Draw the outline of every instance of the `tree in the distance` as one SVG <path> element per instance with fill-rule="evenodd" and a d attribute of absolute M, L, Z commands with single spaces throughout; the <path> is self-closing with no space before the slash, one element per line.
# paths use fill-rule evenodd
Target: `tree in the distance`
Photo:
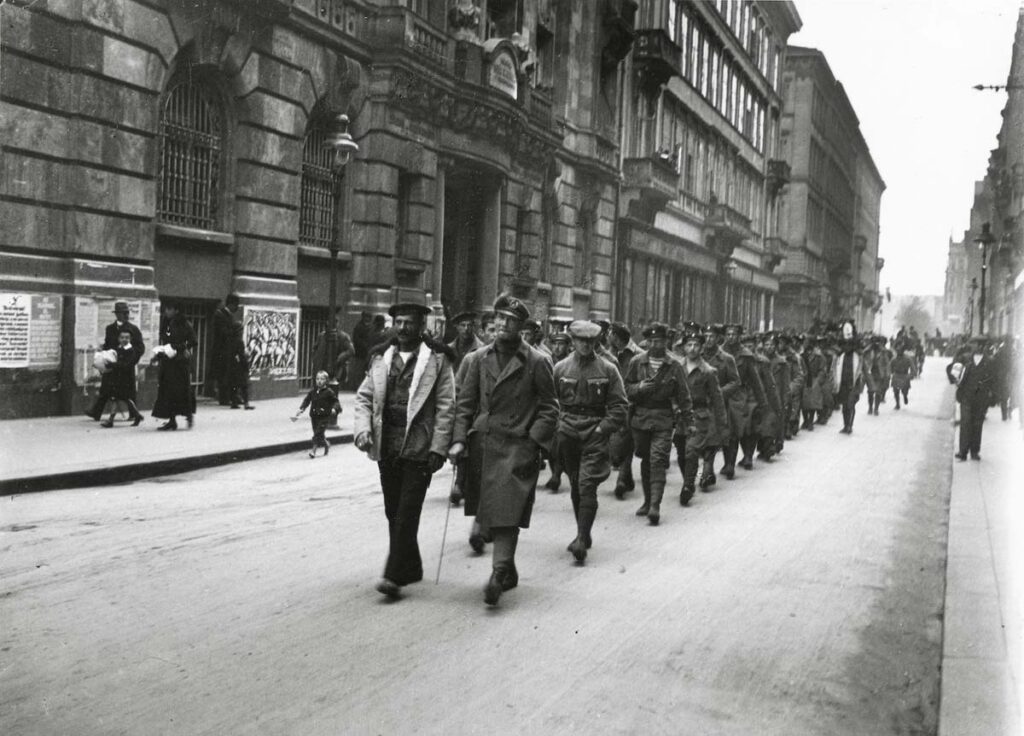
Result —
<path fill-rule="evenodd" d="M 895 317 L 895 324 L 897 329 L 905 327 L 909 330 L 912 327 L 922 336 L 931 330 L 933 325 L 933 318 L 920 296 L 912 296 L 902 300 Z"/>

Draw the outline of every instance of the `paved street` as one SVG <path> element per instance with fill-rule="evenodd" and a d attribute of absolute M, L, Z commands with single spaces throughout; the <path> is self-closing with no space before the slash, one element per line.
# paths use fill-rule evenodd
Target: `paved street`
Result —
<path fill-rule="evenodd" d="M 568 494 L 539 493 L 533 526 L 520 537 L 520 585 L 491 610 L 481 602 L 490 559 L 474 557 L 465 542 L 469 520 L 452 510 L 440 585 L 434 585 L 450 480 L 447 468 L 436 476 L 424 510 L 420 537 L 428 578 L 396 603 L 385 603 L 373 589 L 386 552 L 386 530 L 374 466 L 350 445 L 339 446 L 324 460 L 295 454 L 126 485 L 6 497 L 0 515 L 0 560 L 3 669 L 0 673 L 0 732 L 12 734 L 664 733 L 669 734 L 933 734 L 937 725 L 952 433 L 949 424 L 951 392 L 936 358 L 913 387 L 910 407 L 896 414 L 890 401 L 877 418 L 860 411 L 853 436 L 838 435 L 839 419 L 790 443 L 780 458 L 698 497 L 689 509 L 666 503 L 660 527 L 650 528 L 632 515 L 638 499 L 617 502 L 603 485 L 593 551 L 581 569 L 564 549 L 574 534 Z M 669 484 L 677 492 L 681 479 L 674 467 Z"/>

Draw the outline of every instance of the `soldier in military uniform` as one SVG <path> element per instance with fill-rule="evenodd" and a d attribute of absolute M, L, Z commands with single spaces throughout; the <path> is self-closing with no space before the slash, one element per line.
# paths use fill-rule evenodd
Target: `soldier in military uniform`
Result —
<path fill-rule="evenodd" d="M 720 346 L 725 333 L 724 324 L 708 324 L 705 330 L 705 342 L 702 356 L 705 361 L 715 368 L 718 375 L 720 389 L 728 411 L 729 403 L 740 388 L 739 376 L 734 358 Z M 731 422 L 726 426 L 719 427 L 719 435 L 717 444 L 707 447 L 705 453 L 704 471 L 700 480 L 700 489 L 706 492 L 717 483 L 714 469 L 715 457 L 719 447 L 725 447 L 730 441 L 733 433 Z"/>
<path fill-rule="evenodd" d="M 782 333 L 778 337 L 777 342 L 779 355 L 785 359 L 789 368 L 788 399 L 786 411 L 786 419 L 783 437 L 787 440 L 795 436 L 799 432 L 805 376 L 802 357 L 796 350 L 794 344 L 794 337 L 786 333 Z"/>
<path fill-rule="evenodd" d="M 618 466 L 619 473 L 614 493 L 617 499 L 623 499 L 626 493 L 631 492 L 635 487 L 632 469 L 632 459 L 634 450 L 632 434 L 627 422 L 611 438 L 611 459 L 613 466 Z M 612 323 L 609 328 L 608 335 L 610 351 L 614 354 L 620 375 L 625 376 L 630 360 L 640 352 L 640 348 L 632 339 L 630 330 L 623 323 Z"/>
<path fill-rule="evenodd" d="M 572 339 L 567 332 L 557 332 L 550 336 L 552 361 L 556 364 L 571 355 L 572 349 Z M 549 463 L 551 471 L 551 476 L 544 486 L 548 490 L 553 494 L 559 491 L 563 469 L 558 454 L 557 435 L 553 441 L 553 447 Z"/>
<path fill-rule="evenodd" d="M 785 426 L 788 421 L 788 398 L 791 380 L 789 362 L 777 352 L 777 337 L 773 332 L 764 335 L 758 346 L 758 352 L 767 359 L 770 370 L 769 376 L 773 391 L 768 396 L 770 406 L 774 403 L 773 410 L 776 416 L 770 432 L 763 435 L 759 443 L 759 457 L 769 461 L 773 455 L 782 451 L 784 444 L 784 434 Z M 768 391 L 768 381 L 766 381 L 766 394 Z"/>
<path fill-rule="evenodd" d="M 447 345 L 452 349 L 455 355 L 454 369 L 457 371 L 465 355 L 472 351 L 484 346 L 485 343 L 478 338 L 475 331 L 476 327 L 476 313 L 471 311 L 466 311 L 458 314 L 451 320 L 456 330 L 456 338 Z"/>
<path fill-rule="evenodd" d="M 690 394 L 694 419 L 693 430 L 680 424 L 676 426 L 673 439 L 677 452 L 677 458 L 684 481 L 680 496 L 680 505 L 687 506 L 694 495 L 698 464 L 708 448 L 718 444 L 721 431 L 729 424 L 718 380 L 718 372 L 701 356 L 705 342 L 705 337 L 696 323 L 687 323 L 683 338 L 677 347 L 682 350 L 682 363 Z"/>
<path fill-rule="evenodd" d="M 628 404 L 619 372 L 615 365 L 595 353 L 596 342 L 600 334 L 600 325 L 586 321 L 575 321 L 569 327 L 574 349 L 573 353 L 554 367 L 554 381 L 560 408 L 557 436 L 557 453 L 563 469 L 569 476 L 573 509 L 577 524 L 577 534 L 568 547 L 577 562 L 583 562 L 592 543 L 591 532 L 598 508 L 597 488 L 610 474 L 609 438 L 626 423 Z"/>
<path fill-rule="evenodd" d="M 660 523 L 660 504 L 663 497 L 670 457 L 673 430 L 677 422 L 688 429 L 693 423 L 692 405 L 688 386 L 682 365 L 667 352 L 668 327 L 660 323 L 653 323 L 644 330 L 643 336 L 649 341 L 649 349 L 638 354 L 630 361 L 625 378 L 626 393 L 632 405 L 630 424 L 633 435 L 636 455 L 641 458 L 641 476 L 645 503 L 635 512 L 639 516 L 646 516 L 652 526 Z"/>
<path fill-rule="evenodd" d="M 726 337 L 724 349 L 732 355 L 735 360 L 740 382 L 740 386 L 727 403 L 732 425 L 732 435 L 723 452 L 725 463 L 721 472 L 730 481 L 734 476 L 738 453 L 742 443 L 743 457 L 739 464 L 746 469 L 753 469 L 753 454 L 757 441 L 757 435 L 753 420 L 754 409 L 766 406 L 764 387 L 759 375 L 755 357 L 752 352 L 741 344 L 740 339 L 743 333 L 743 326 L 739 324 L 728 324 L 726 328 Z"/>

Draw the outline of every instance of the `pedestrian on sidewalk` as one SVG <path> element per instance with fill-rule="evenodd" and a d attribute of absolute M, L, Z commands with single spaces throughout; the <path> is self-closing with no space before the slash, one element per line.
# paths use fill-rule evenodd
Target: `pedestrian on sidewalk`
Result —
<path fill-rule="evenodd" d="M 890 363 L 891 384 L 893 391 L 896 411 L 901 409 L 901 395 L 905 406 L 909 404 L 909 392 L 915 369 L 915 358 L 899 344 L 896 348 L 896 355 Z"/>
<path fill-rule="evenodd" d="M 230 327 L 231 339 L 227 348 L 228 364 L 225 377 L 229 388 L 230 408 L 237 409 L 244 406 L 244 410 L 252 410 L 256 408 L 250 404 L 249 398 L 250 380 L 250 361 L 244 338 L 244 327 L 242 323 L 235 321 Z"/>
<path fill-rule="evenodd" d="M 140 329 L 130 321 L 130 312 L 128 303 L 124 301 L 116 301 L 114 307 L 115 321 L 106 326 L 102 350 L 117 350 L 119 345 L 119 335 L 122 329 L 127 329 L 131 336 L 131 344 L 134 350 L 136 363 L 145 353 L 145 344 Z M 111 381 L 115 380 L 114 376 L 109 372 L 102 375 L 98 394 L 91 408 L 85 414 L 98 422 L 111 396 Z M 133 382 L 129 397 L 133 402 L 136 398 L 136 390 Z"/>
<path fill-rule="evenodd" d="M 209 377 L 215 382 L 219 406 L 227 406 L 232 403 L 233 390 L 231 383 L 231 375 L 234 369 L 234 353 L 233 347 L 234 327 L 238 322 L 237 315 L 240 305 L 240 297 L 233 293 L 226 296 L 223 304 L 214 311 L 213 318 L 211 356 Z"/>
<path fill-rule="evenodd" d="M 518 583 L 515 555 L 520 529 L 529 527 L 541 459 L 550 452 L 558 417 L 551 357 L 525 344 L 520 335 L 521 326 L 530 316 L 527 306 L 517 298 L 503 295 L 494 304 L 495 339 L 492 344 L 468 354 L 463 360 L 464 380 L 457 399 L 455 426 L 449 457 L 456 460 L 468 448 L 469 463 L 465 491 L 465 514 L 476 518 L 485 527 L 490 529 L 494 541 L 491 576 L 484 589 L 484 601 L 489 605 L 497 604 L 502 593 L 516 587 Z"/>
<path fill-rule="evenodd" d="M 315 376 L 315 385 L 304 398 L 296 414 L 292 417 L 292 421 L 296 421 L 306 408 L 310 409 L 310 417 L 313 434 L 309 457 L 315 459 L 317 447 L 324 448 L 324 456 L 328 455 L 330 446 L 325 433 L 328 427 L 342 411 L 337 395 L 329 386 L 330 375 L 325 371 L 321 370 Z"/>
<path fill-rule="evenodd" d="M 960 420 L 959 450 L 955 455 L 958 460 L 965 461 L 969 453 L 972 460 L 980 460 L 980 448 L 983 424 L 988 408 L 996 404 L 997 378 L 993 359 L 986 352 L 987 339 L 980 334 L 970 338 L 968 345 L 971 355 L 965 360 L 964 367 L 956 392 L 956 399 L 960 405 Z"/>
<path fill-rule="evenodd" d="M 185 417 L 189 428 L 194 427 L 195 395 L 190 381 L 192 352 L 197 344 L 196 334 L 191 324 L 180 312 L 177 302 L 168 300 L 161 303 L 160 346 L 156 349 L 154 360 L 159 364 L 159 372 L 157 396 L 152 412 L 153 417 L 168 420 L 158 430 L 174 430 L 178 428 L 176 417 L 180 415 Z"/>
<path fill-rule="evenodd" d="M 389 309 L 396 338 L 383 352 L 371 351 L 369 368 L 355 396 L 355 446 L 378 464 L 389 534 L 389 550 L 383 576 L 376 586 L 377 591 L 393 600 L 400 598 L 402 587 L 423 580 L 423 568 L 417 537 L 423 502 L 432 477 L 444 464 L 451 442 L 455 403 L 455 382 L 448 348 L 442 343 L 424 339 L 425 320 L 431 309 L 421 304 L 399 303 Z"/>
<path fill-rule="evenodd" d="M 105 428 L 111 428 L 117 411 L 122 404 L 126 406 L 133 421 L 132 426 L 138 426 L 144 418 L 135 405 L 136 387 L 135 367 L 140 357 L 132 343 L 133 334 L 127 325 L 122 325 L 118 337 L 118 345 L 115 349 L 116 361 L 109 366 L 109 370 L 105 377 L 110 376 L 107 382 L 110 399 L 108 403 L 112 403 L 112 408 L 108 419 L 100 424 Z"/>
<path fill-rule="evenodd" d="M 597 488 L 611 473 L 609 439 L 626 423 L 628 404 L 617 365 L 595 354 L 595 344 L 601 333 L 601 326 L 592 322 L 580 320 L 572 323 L 569 328 L 575 352 L 555 366 L 553 375 L 560 408 L 557 435 L 558 452 L 562 467 L 569 477 L 577 533 L 567 549 L 579 563 L 583 563 L 592 544 L 592 529 L 598 508 Z"/>

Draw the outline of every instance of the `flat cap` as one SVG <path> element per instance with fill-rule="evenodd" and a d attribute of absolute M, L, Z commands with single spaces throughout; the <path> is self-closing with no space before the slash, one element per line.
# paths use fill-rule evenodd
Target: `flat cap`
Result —
<path fill-rule="evenodd" d="M 413 315 L 411 314 L 425 315 L 430 314 L 432 310 L 425 305 L 411 302 L 404 302 L 394 304 L 389 308 L 388 313 L 393 318 L 399 315 Z"/>
<path fill-rule="evenodd" d="M 530 311 L 522 301 L 515 297 L 508 295 L 503 295 L 498 297 L 494 304 L 493 310 L 496 314 L 499 313 L 524 321 L 530 318 Z"/>
<path fill-rule="evenodd" d="M 584 339 L 595 339 L 599 337 L 602 331 L 600 326 L 594 322 L 583 320 L 578 320 L 571 323 L 568 329 L 569 333 L 573 338 Z"/>

